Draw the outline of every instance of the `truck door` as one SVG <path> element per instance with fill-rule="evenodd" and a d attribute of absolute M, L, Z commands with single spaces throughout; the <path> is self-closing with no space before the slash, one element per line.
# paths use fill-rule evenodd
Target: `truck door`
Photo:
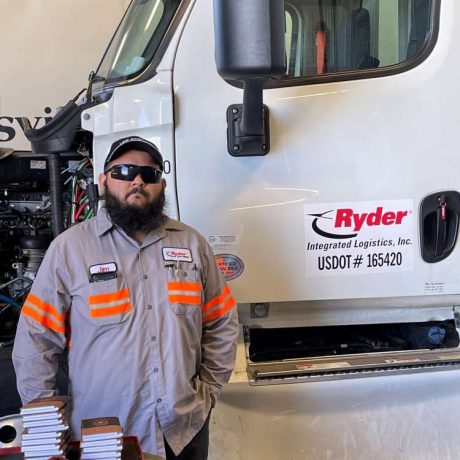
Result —
<path fill-rule="evenodd" d="M 286 40 L 288 76 L 268 84 L 263 97 L 270 111 L 271 151 L 263 157 L 233 157 L 227 151 L 226 108 L 242 100 L 242 91 L 235 83 L 222 81 L 217 74 L 214 61 L 212 12 L 208 2 L 196 2 L 178 47 L 174 68 L 176 168 L 179 212 L 183 221 L 197 227 L 207 237 L 232 284 L 239 302 L 334 301 L 337 306 L 341 300 L 354 299 L 366 307 L 448 305 L 459 292 L 459 255 L 455 248 L 458 213 L 457 173 L 460 158 L 455 153 L 455 127 L 458 122 L 450 100 L 455 96 L 455 31 L 450 24 L 459 11 L 454 3 L 425 0 L 378 1 L 286 0 Z"/>

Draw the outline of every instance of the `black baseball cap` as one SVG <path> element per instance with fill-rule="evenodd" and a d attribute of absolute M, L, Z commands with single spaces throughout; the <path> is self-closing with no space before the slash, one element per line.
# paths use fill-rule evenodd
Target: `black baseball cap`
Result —
<path fill-rule="evenodd" d="M 162 172 L 164 167 L 162 156 L 157 147 L 151 142 L 140 137 L 130 136 L 118 140 L 113 143 L 107 156 L 104 165 L 104 171 L 110 162 L 114 160 L 124 153 L 130 150 L 136 150 L 148 153 L 158 165 Z"/>

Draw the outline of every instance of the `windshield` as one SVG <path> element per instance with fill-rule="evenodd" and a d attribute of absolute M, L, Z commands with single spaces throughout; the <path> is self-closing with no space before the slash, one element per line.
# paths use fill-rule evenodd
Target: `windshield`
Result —
<path fill-rule="evenodd" d="M 96 73 L 99 80 L 103 80 L 107 83 L 122 82 L 139 74 L 149 65 L 156 52 L 181 0 L 133 0 L 110 44 Z"/>

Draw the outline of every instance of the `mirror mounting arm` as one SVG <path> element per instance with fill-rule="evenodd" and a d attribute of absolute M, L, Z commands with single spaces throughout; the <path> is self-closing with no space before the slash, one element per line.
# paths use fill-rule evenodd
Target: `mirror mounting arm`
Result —
<path fill-rule="evenodd" d="M 228 107 L 227 112 L 227 140 L 228 152 L 233 156 L 258 156 L 265 155 L 270 151 L 269 118 L 269 110 L 263 103 L 263 87 L 265 79 L 256 78 L 244 80 L 243 104 L 234 104 Z"/>

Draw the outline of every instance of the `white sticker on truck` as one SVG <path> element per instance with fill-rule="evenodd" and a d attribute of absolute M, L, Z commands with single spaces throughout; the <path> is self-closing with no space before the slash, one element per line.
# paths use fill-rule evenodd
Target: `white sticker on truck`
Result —
<path fill-rule="evenodd" d="M 208 242 L 214 252 L 215 253 L 232 250 L 239 248 L 240 244 L 240 240 L 238 235 L 234 234 L 227 234 L 223 235 L 208 235 Z"/>
<path fill-rule="evenodd" d="M 336 276 L 371 273 L 399 272 L 414 270 L 414 216 L 412 200 L 385 200 L 367 202 L 312 204 L 304 206 L 306 273 L 307 278 L 323 276 Z"/>

